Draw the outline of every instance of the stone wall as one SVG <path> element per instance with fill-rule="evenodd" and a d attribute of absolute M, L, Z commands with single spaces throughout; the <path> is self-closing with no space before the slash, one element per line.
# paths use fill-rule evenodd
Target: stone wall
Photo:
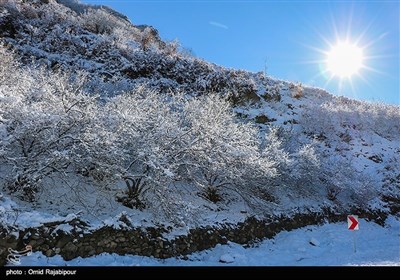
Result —
<path fill-rule="evenodd" d="M 191 229 L 187 235 L 178 236 L 170 240 L 163 238 L 163 234 L 169 231 L 162 227 L 135 228 L 128 226 L 118 229 L 106 226 L 93 231 L 88 231 L 88 225 L 83 221 L 76 219 L 66 222 L 59 222 L 47 223 L 37 228 L 30 228 L 19 232 L 19 238 L 6 234 L 5 230 L 0 231 L 0 265 L 5 265 L 8 247 L 20 251 L 29 243 L 35 251 L 40 251 L 48 257 L 60 254 L 66 261 L 78 257 L 87 257 L 102 253 L 132 254 L 165 258 L 184 255 L 211 248 L 219 244 L 225 244 L 230 241 L 242 244 L 248 244 L 266 238 L 270 238 L 281 231 L 295 229 L 309 225 L 318 224 L 326 221 L 331 222 L 346 221 L 346 214 L 340 213 L 335 213 L 330 210 L 325 210 L 320 212 L 296 213 L 289 217 L 277 216 L 262 220 L 251 217 L 244 221 L 237 224 L 227 224 L 216 226 L 209 226 Z M 383 225 L 388 214 L 382 212 L 359 210 L 354 209 L 351 213 Z M 60 229 L 60 224 L 73 229 L 68 234 Z"/>

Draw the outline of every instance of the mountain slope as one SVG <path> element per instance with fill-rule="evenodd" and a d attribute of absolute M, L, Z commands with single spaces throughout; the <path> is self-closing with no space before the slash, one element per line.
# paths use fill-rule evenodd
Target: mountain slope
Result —
<path fill-rule="evenodd" d="M 400 195 L 400 107 L 362 102 L 334 96 L 323 90 L 240 70 L 228 69 L 188 55 L 174 42 L 163 42 L 154 28 L 147 26 L 135 26 L 123 16 L 103 6 L 87 6 L 74 1 L 5 1 L 0 1 L 0 33 L 2 66 L 0 124 L 2 192 L 7 196 L 0 208 L 0 220 L 5 228 L 35 226 L 78 211 L 96 227 L 101 223 L 112 224 L 122 211 L 138 226 L 169 223 L 178 229 L 210 224 L 242 221 L 247 218 L 327 209 L 343 212 L 359 209 L 397 214 Z M 38 148 L 43 162 L 38 163 L 36 154 L 29 159 L 29 146 Z M 151 191 L 142 191 L 143 177 Z M 146 164 L 138 167 L 134 163 L 137 158 Z M 41 141 L 29 139 L 37 132 Z M 68 132 L 68 141 L 54 136 L 61 136 Z M 65 104 L 76 108 L 76 112 L 66 109 Z M 43 127 L 53 127 L 43 134 Z M 21 174 L 33 175 L 22 179 Z M 8 202 L 9 197 L 18 203 Z"/>

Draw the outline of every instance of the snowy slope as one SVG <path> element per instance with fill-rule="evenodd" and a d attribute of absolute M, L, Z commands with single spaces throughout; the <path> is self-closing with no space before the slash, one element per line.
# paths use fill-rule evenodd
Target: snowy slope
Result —
<path fill-rule="evenodd" d="M 332 95 L 322 89 L 280 80 L 257 73 L 225 68 L 202 60 L 185 53 L 176 42 L 164 42 L 159 38 L 157 30 L 148 26 L 137 26 L 109 8 L 80 4 L 76 1 L 17 1 L 0 2 L 0 55 L 8 59 L 14 59 L 21 63 L 15 73 L 24 73 L 24 78 L 0 79 L 0 139 L 0 229 L 9 234 L 18 235 L 18 231 L 53 221 L 65 221 L 77 215 L 94 229 L 104 226 L 117 226 L 121 213 L 127 216 L 136 228 L 163 224 L 173 228 L 168 237 L 187 233 L 189 229 L 208 225 L 235 224 L 253 216 L 260 218 L 284 216 L 292 213 L 332 211 L 346 212 L 357 209 L 398 216 L 400 196 L 400 106 L 362 102 Z M 74 173 L 69 169 L 43 179 L 43 184 L 34 191 L 35 195 L 29 202 L 7 186 L 19 177 L 11 166 L 14 161 L 25 162 L 20 150 L 9 150 L 7 156 L 5 147 L 14 126 L 6 126 L 6 115 L 19 116 L 20 112 L 6 114 L 11 108 L 1 105 L 14 102 L 9 82 L 22 86 L 31 85 L 24 93 L 40 99 L 35 78 L 49 78 L 48 84 L 57 88 L 60 81 L 39 71 L 42 67 L 55 74 L 63 73 L 69 79 L 79 73 L 86 77 L 85 83 L 78 86 L 85 96 L 98 96 L 102 102 L 113 96 L 127 98 L 140 87 L 164 97 L 173 92 L 182 92 L 188 100 L 216 94 L 228 101 L 236 124 L 249 124 L 257 130 L 260 139 L 269 139 L 270 153 L 273 149 L 284 151 L 281 156 L 287 155 L 287 162 L 277 167 L 278 176 L 264 181 L 261 187 L 248 186 L 238 193 L 237 186 L 219 189 L 221 200 L 216 202 L 204 197 L 192 181 L 177 181 L 145 194 L 142 200 L 149 203 L 145 209 L 130 209 L 115 199 L 127 191 L 123 181 L 99 187 L 79 171 Z M 381 228 L 371 223 L 364 223 L 369 235 L 360 235 L 360 253 L 349 254 L 348 233 L 341 224 L 312 227 L 278 235 L 275 239 L 261 243 L 258 247 L 245 249 L 237 244 L 223 245 L 209 251 L 191 255 L 189 261 L 169 259 L 164 261 L 134 256 L 118 257 L 111 255 L 103 255 L 83 260 L 77 259 L 67 264 L 92 264 L 96 263 L 153 265 L 164 264 L 177 265 L 218 264 L 222 254 L 236 265 L 313 264 L 320 258 L 319 264 L 398 264 L 398 222 L 392 217 L 391 227 Z M 46 119 L 52 124 L 57 117 L 52 117 L 47 109 L 30 115 L 30 104 L 22 104 L 21 108 L 27 108 L 29 118 L 14 123 L 31 123 L 36 133 L 36 120 Z M 373 238 L 386 240 L 388 249 L 381 253 Z M 65 264 L 58 256 L 49 259 L 42 256 L 39 262 Z M 53 157 L 74 157 L 63 150 L 49 154 Z M 311 237 L 319 241 L 320 246 L 312 247 L 307 243 Z M 27 264 L 35 264 L 31 256 L 23 260 Z M 63 89 L 76 88 L 70 84 L 62 84 Z M 88 125 L 84 130 L 102 131 Z M 165 168 L 163 173 L 174 176 L 169 169 Z M 176 125 L 166 128 L 167 135 Z M 56 99 L 52 105 L 55 109 L 59 103 Z M 362 244 L 369 244 L 371 249 L 364 248 Z M 124 151 L 120 150 L 115 153 L 122 156 Z M 4 60 L 0 70 L 8 63 Z M 293 249 L 286 244 L 295 244 Z"/>
<path fill-rule="evenodd" d="M 360 102 L 341 97 L 336 97 L 321 89 L 267 77 L 262 74 L 224 68 L 187 55 L 179 50 L 179 44 L 162 42 L 155 29 L 132 24 L 123 16 L 105 7 L 80 4 L 76 1 L 33 1 L 29 4 L 5 0 L 0 6 L 0 25 L 3 31 L 0 35 L 0 41 L 13 50 L 23 63 L 30 65 L 33 56 L 37 64 L 67 72 L 84 71 L 90 78 L 85 90 L 91 93 L 106 95 L 118 94 L 144 84 L 151 89 L 161 93 L 180 91 L 193 96 L 214 93 L 229 97 L 240 121 L 255 123 L 260 128 L 260 134 L 264 134 L 274 126 L 279 127 L 279 135 L 285 150 L 293 155 L 293 165 L 287 170 L 280 170 L 281 176 L 268 184 L 270 200 L 277 203 L 279 208 L 288 209 L 292 203 L 296 207 L 303 205 L 308 199 L 347 206 L 360 205 L 387 209 L 400 198 L 400 110 L 398 106 Z M 83 208 L 76 205 L 84 204 L 88 208 L 99 208 L 97 212 L 84 209 L 85 215 L 103 217 L 98 212 L 117 214 L 113 209 L 120 208 L 114 202 L 107 199 L 109 193 L 96 193 L 92 185 L 71 193 L 71 188 L 49 185 L 43 187 L 39 196 L 43 203 L 37 204 L 45 211 L 51 210 L 50 199 L 65 216 L 70 212 L 79 212 Z M 315 163 L 307 162 L 297 164 L 297 155 L 301 154 L 302 147 L 312 147 L 318 160 L 319 168 L 308 168 Z M 294 175 L 296 170 L 302 175 Z M 316 203 L 306 203 L 308 207 Z"/>

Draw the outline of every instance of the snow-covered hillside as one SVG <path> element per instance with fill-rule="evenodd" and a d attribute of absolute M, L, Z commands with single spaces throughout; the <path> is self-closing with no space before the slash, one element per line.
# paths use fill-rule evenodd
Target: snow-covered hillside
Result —
<path fill-rule="evenodd" d="M 178 42 L 163 42 L 154 27 L 133 24 L 124 16 L 106 7 L 84 5 L 76 1 L 60 0 L 4 1 L 0 4 L 0 234 L 20 238 L 26 230 L 57 222 L 64 223 L 60 230 L 66 234 L 77 234 L 68 222 L 77 218 L 84 222 L 88 233 L 103 227 L 168 227 L 162 238 L 170 239 L 200 227 L 234 225 L 253 217 L 275 221 L 278 216 L 291 217 L 297 213 L 330 214 L 329 220 L 349 212 L 361 213 L 370 219 L 379 217 L 381 224 L 389 215 L 398 215 L 400 198 L 400 106 L 362 102 L 332 95 L 324 90 L 245 71 L 225 68 L 193 57 L 180 47 Z M 56 249 L 42 246 L 36 249 L 54 256 Z M 335 264 L 350 264 L 349 259 Z"/>

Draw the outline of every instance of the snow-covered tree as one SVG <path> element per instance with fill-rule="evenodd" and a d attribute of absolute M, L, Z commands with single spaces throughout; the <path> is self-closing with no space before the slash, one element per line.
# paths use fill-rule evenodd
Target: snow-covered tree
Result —
<path fill-rule="evenodd" d="M 80 90 L 83 84 L 81 76 L 76 75 L 74 79 L 67 75 L 50 73 L 45 70 L 32 68 L 28 71 L 20 70 L 6 73 L 6 77 L 18 76 L 18 82 L 12 85 L 0 84 L 0 116 L 3 134 L 1 140 L 1 157 L 12 169 L 13 176 L 9 180 L 9 188 L 13 191 L 22 191 L 26 199 L 32 200 L 41 181 L 46 177 L 55 172 L 65 172 L 71 162 L 70 158 L 75 144 L 80 141 L 81 132 L 85 129 L 85 125 L 89 124 L 95 98 L 85 94 Z"/>
<path fill-rule="evenodd" d="M 181 155 L 182 169 L 185 175 L 189 179 L 202 189 L 208 199 L 217 202 L 220 198 L 220 190 L 226 187 L 232 188 L 242 193 L 247 193 L 246 188 L 256 185 L 259 179 L 272 177 L 277 175 L 276 168 L 281 159 L 277 155 L 278 151 L 269 146 L 262 149 L 258 136 L 258 131 L 252 125 L 238 122 L 232 110 L 228 101 L 215 95 L 209 95 L 190 100 L 185 107 L 184 123 L 189 128 L 184 141 L 184 151 Z"/>

